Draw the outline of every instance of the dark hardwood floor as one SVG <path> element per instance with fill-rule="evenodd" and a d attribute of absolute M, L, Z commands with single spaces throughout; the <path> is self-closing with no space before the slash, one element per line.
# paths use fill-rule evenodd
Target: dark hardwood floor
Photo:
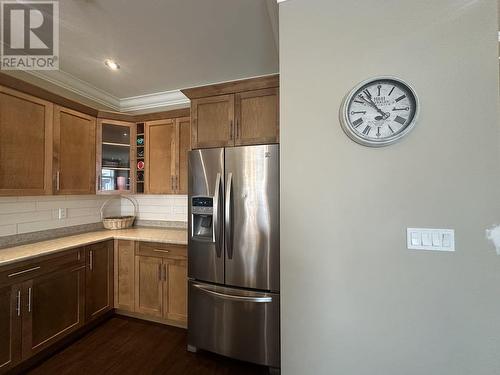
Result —
<path fill-rule="evenodd" d="M 36 367 L 30 370 L 29 375 L 46 374 L 90 374 L 94 375 L 103 374 L 109 375 L 116 374 L 142 374 L 189 375 L 258 375 L 268 374 L 267 368 L 237 361 L 205 352 L 201 352 L 194 354 L 186 351 L 187 339 L 187 330 L 121 317 L 115 316 L 87 334 L 83 337 Z"/>

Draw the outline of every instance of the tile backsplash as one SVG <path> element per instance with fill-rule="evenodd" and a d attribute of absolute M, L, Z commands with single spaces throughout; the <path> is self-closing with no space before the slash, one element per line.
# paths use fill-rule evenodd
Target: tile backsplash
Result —
<path fill-rule="evenodd" d="M 5 236 L 53 229 L 86 224 L 95 223 L 100 221 L 100 208 L 108 197 L 91 195 L 85 196 L 74 196 L 45 196 L 23 197 L 0 197 L 0 236 Z M 108 210 L 117 216 L 120 212 L 120 205 L 118 201 L 111 203 Z M 58 208 L 65 208 L 67 211 L 67 218 L 58 220 Z"/>
<path fill-rule="evenodd" d="M 101 222 L 100 209 L 102 205 L 109 197 L 92 195 L 84 196 L 47 196 L 25 197 L 0 197 L 0 237 L 73 226 Z M 139 209 L 138 220 L 187 221 L 187 196 L 175 195 L 134 195 L 132 196 L 138 203 Z M 105 208 L 105 216 L 127 215 L 133 212 L 131 204 L 127 199 L 116 199 Z M 59 220 L 58 214 L 58 208 L 67 208 L 67 218 Z"/>
<path fill-rule="evenodd" d="M 150 220 L 173 221 L 187 222 L 187 202 L 188 200 L 186 195 L 132 195 L 131 197 L 137 201 L 139 210 L 137 215 L 137 219 L 142 220 Z M 132 204 L 126 199 L 121 199 L 121 209 L 122 215 L 128 215 L 132 214 L 133 210 Z"/>

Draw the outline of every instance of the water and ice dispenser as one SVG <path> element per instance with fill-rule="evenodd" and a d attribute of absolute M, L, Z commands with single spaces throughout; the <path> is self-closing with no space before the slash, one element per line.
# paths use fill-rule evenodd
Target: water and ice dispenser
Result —
<path fill-rule="evenodd" d="M 192 225 L 192 231 L 191 235 L 193 239 L 197 240 L 206 241 L 214 241 L 213 214 L 213 197 L 193 197 L 191 203 Z"/>

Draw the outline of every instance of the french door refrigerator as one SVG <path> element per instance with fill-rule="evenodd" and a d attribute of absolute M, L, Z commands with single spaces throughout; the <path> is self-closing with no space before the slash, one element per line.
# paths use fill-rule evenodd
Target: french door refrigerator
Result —
<path fill-rule="evenodd" d="M 252 146 L 196 150 L 189 153 L 188 174 L 189 183 L 188 290 L 188 350 L 195 351 L 199 348 L 230 357 L 276 368 L 280 368 L 279 267 L 279 145 Z"/>

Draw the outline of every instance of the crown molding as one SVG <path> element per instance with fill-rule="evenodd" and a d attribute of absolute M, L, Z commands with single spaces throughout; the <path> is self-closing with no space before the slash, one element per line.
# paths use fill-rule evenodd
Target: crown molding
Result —
<path fill-rule="evenodd" d="M 84 81 L 66 72 L 60 70 L 58 71 L 25 71 L 38 78 L 69 91 L 112 109 L 118 112 L 127 112 L 167 107 L 175 105 L 190 104 L 189 99 L 179 90 L 174 90 L 123 98 L 119 98 Z"/>
<path fill-rule="evenodd" d="M 173 91 L 168 91 L 149 94 L 125 98 L 120 99 L 120 112 L 126 112 L 142 110 L 184 104 L 189 104 L 190 100 L 179 90 L 171 90 Z"/>
<path fill-rule="evenodd" d="M 100 104 L 104 105 L 116 111 L 120 111 L 120 99 L 102 90 L 95 87 L 84 81 L 77 78 L 70 74 L 60 70 L 58 71 L 32 71 L 26 70 L 25 72 L 40 79 L 44 80 L 50 83 Z"/>

